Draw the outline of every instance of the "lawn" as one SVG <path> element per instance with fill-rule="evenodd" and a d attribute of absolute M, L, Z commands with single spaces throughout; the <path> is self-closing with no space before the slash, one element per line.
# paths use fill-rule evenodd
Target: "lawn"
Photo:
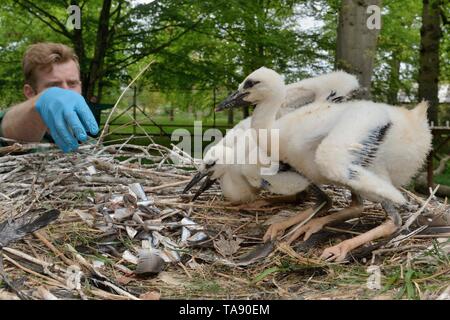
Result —
<path fill-rule="evenodd" d="M 441 175 L 435 177 L 435 183 L 443 185 L 447 185 L 450 186 L 450 162 L 449 164 L 448 162 L 446 171 Z"/>

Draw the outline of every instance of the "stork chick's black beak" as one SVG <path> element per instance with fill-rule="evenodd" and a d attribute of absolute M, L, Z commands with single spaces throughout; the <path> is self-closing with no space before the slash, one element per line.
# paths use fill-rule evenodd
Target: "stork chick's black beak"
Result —
<path fill-rule="evenodd" d="M 217 180 L 215 179 L 211 179 L 209 175 L 205 180 L 201 186 L 198 190 L 194 197 L 193 197 L 191 201 L 193 202 L 196 201 L 201 194 L 209 189 L 214 185 Z"/>
<path fill-rule="evenodd" d="M 240 91 L 236 91 L 229 96 L 222 102 L 220 103 L 216 109 L 216 112 L 219 112 L 228 109 L 240 107 L 251 106 L 252 104 L 253 103 L 244 100 L 245 97 L 249 95 L 249 93 L 247 92 L 241 93 Z"/>
<path fill-rule="evenodd" d="M 185 188 L 182 193 L 185 194 L 191 189 L 198 183 L 206 176 L 209 174 L 206 172 L 198 172 L 191 180 Z"/>

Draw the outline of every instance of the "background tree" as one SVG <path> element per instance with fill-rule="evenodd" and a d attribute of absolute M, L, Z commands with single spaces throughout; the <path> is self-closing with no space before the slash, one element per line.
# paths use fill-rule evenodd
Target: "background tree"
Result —
<path fill-rule="evenodd" d="M 24 0 L 13 0 L 2 3 L 2 9 L 10 10 L 16 15 L 25 15 L 36 23 L 38 21 L 58 36 L 58 40 L 72 45 L 80 59 L 81 71 L 83 86 L 83 93 L 89 100 L 94 94 L 101 99 L 103 87 L 102 83 L 105 76 L 118 77 L 124 69 L 150 55 L 158 53 L 181 37 L 194 27 L 196 23 L 189 14 L 190 1 L 168 1 L 137 5 L 125 0 L 94 0 L 88 1 L 74 0 L 70 2 L 54 0 L 36 3 L 36 1 Z M 70 4 L 79 6 L 83 15 L 81 29 L 69 29 L 65 22 L 68 16 L 66 10 Z"/>
<path fill-rule="evenodd" d="M 421 31 L 420 67 L 418 80 L 419 88 L 419 100 L 423 99 L 430 102 L 429 117 L 430 121 L 438 124 L 439 85 L 440 65 L 440 44 L 442 36 L 441 17 L 445 14 L 442 7 L 444 3 L 442 0 L 423 0 L 422 26 Z"/>
<path fill-rule="evenodd" d="M 374 37 L 366 38 L 368 14 L 363 6 L 376 2 L 340 0 L 259 0 L 255 2 L 240 0 L 217 1 L 166 0 L 143 4 L 130 0 L 85 0 L 71 1 L 51 0 L 47 1 L 5 0 L 0 3 L 0 83 L 2 87 L 1 106 L 5 107 L 22 100 L 21 59 L 23 52 L 29 44 L 40 41 L 62 42 L 74 47 L 81 59 L 84 93 L 87 97 L 95 95 L 105 102 L 114 102 L 122 86 L 151 59 L 156 62 L 139 83 L 140 104 L 194 113 L 199 117 L 211 117 L 214 109 L 214 92 L 217 102 L 237 86 L 249 72 L 264 65 L 284 74 L 288 83 L 333 70 L 336 65 L 352 72 L 350 63 L 361 67 L 360 76 L 370 73 L 372 68 L 366 62 L 374 57 L 373 96 L 376 100 L 394 103 L 404 101 L 405 95 L 412 101 L 418 100 L 417 86 L 419 75 L 420 31 L 422 24 L 422 2 L 415 0 L 383 0 L 383 24 L 376 51 L 363 49 L 374 45 Z M 444 62 L 449 60 L 448 27 L 443 26 L 439 53 L 441 62 L 439 67 L 441 82 L 449 81 L 449 64 Z M 66 25 L 68 16 L 67 7 L 71 4 L 78 4 L 82 10 L 82 28 L 73 30 Z M 351 28 L 348 18 L 344 27 L 344 17 L 359 19 L 359 24 L 345 33 L 345 28 Z M 441 23 L 448 14 L 449 7 L 444 2 L 441 6 Z M 242 113 L 230 114 L 230 123 L 240 119 Z M 344 9 L 353 4 L 353 10 Z M 402 92 L 402 101 L 396 100 Z M 124 107 L 131 97 L 124 100 Z"/>
<path fill-rule="evenodd" d="M 378 43 L 378 47 L 376 56 L 372 89 L 373 98 L 378 101 L 384 101 L 395 105 L 406 100 L 415 101 L 417 94 L 417 87 L 413 86 L 418 74 L 419 63 L 421 15 L 422 6 L 419 0 L 405 0 L 401 2 L 393 0 L 384 0 L 383 3 L 384 12 L 383 17 L 383 24 Z M 403 101 L 398 101 L 401 93 Z"/>
<path fill-rule="evenodd" d="M 349 72 L 358 76 L 361 85 L 364 90 L 362 91 L 361 98 L 370 98 L 370 93 L 374 63 L 378 37 L 380 29 L 377 28 L 369 29 L 368 24 L 369 15 L 366 11 L 370 5 L 375 5 L 381 8 L 381 0 L 342 0 L 339 16 L 339 22 L 337 36 L 336 67 Z"/>

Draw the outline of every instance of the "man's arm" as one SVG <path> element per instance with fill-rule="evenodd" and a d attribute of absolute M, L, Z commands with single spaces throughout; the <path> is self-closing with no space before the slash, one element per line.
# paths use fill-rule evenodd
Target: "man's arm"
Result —
<path fill-rule="evenodd" d="M 35 103 L 39 99 L 39 95 L 20 104 L 13 107 L 5 114 L 1 123 L 3 137 L 6 138 L 26 142 L 40 142 L 45 134 L 47 129 L 47 128 L 41 117 L 35 107 Z"/>
<path fill-rule="evenodd" d="M 2 126 L 3 128 L 3 137 L 28 142 L 40 142 L 48 128 L 52 138 L 58 147 L 65 153 L 77 150 L 79 146 L 79 142 L 84 143 L 88 138 L 87 131 L 94 135 L 98 133 L 99 129 L 94 117 L 83 97 L 76 92 L 56 87 L 52 87 L 43 91 L 40 95 L 12 108 L 4 117 Z"/>

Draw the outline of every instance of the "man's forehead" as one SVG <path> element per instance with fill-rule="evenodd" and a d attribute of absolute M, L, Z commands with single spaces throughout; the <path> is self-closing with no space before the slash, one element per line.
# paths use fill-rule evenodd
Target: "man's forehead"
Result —
<path fill-rule="evenodd" d="M 59 63 L 53 64 L 51 69 L 45 69 L 37 70 L 38 74 L 37 73 L 38 78 L 47 81 L 45 82 L 51 81 L 68 80 L 66 79 L 75 80 L 79 80 L 80 76 L 78 68 L 73 60 L 63 63 Z"/>

